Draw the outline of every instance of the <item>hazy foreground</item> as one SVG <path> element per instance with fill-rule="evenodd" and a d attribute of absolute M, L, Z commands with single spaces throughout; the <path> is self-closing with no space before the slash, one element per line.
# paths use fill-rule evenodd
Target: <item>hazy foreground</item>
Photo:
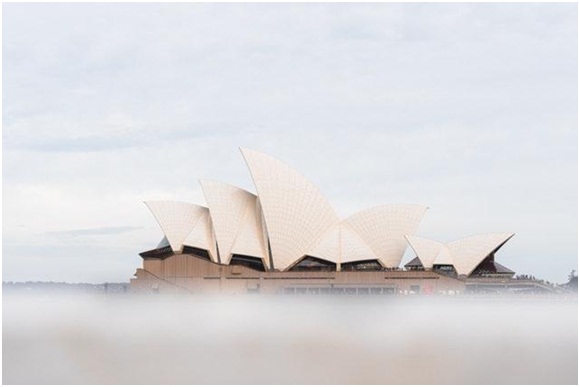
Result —
<path fill-rule="evenodd" d="M 219 298 L 189 297 L 183 298 L 110 296 L 28 296 L 10 295 L 3 298 L 3 384 L 107 384 L 286 383 L 427 384 L 431 383 L 534 384 L 577 384 L 577 300 L 491 300 L 392 298 L 321 298 L 251 297 Z"/>

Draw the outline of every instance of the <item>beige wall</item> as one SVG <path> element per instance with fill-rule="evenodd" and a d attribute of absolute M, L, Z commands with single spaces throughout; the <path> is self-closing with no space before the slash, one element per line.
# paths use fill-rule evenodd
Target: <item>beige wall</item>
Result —
<path fill-rule="evenodd" d="M 465 288 L 464 282 L 429 271 L 325 272 L 260 272 L 241 266 L 220 265 L 189 255 L 176 255 L 165 259 L 143 259 L 143 269 L 137 269 L 136 278 L 131 280 L 131 290 L 135 292 L 182 293 L 202 294 L 207 293 L 244 294 L 253 291 L 268 294 L 283 293 L 285 289 L 291 288 L 295 289 L 310 288 L 313 293 L 322 288 L 392 288 L 397 293 L 407 293 L 419 287 L 421 294 L 439 294 L 450 291 L 463 292 Z"/>

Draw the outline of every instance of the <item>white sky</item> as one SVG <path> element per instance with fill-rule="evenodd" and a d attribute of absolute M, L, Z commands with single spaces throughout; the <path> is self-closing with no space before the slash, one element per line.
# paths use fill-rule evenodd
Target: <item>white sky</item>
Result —
<path fill-rule="evenodd" d="M 516 232 L 516 236 L 501 249 L 496 260 L 515 271 L 563 283 L 571 270 L 577 268 L 577 64 L 577 4 L 431 4 L 27 4 L 3 3 L 3 281 L 44 280 L 79 282 L 127 281 L 142 263 L 137 253 L 154 248 L 163 235 L 142 202 L 151 199 L 182 200 L 205 204 L 197 179 L 217 179 L 255 191 L 238 147 L 243 146 L 273 154 L 304 174 L 325 193 L 340 215 L 345 216 L 373 205 L 392 203 L 420 203 L 431 207 L 416 234 L 443 241 L 486 232 Z"/>

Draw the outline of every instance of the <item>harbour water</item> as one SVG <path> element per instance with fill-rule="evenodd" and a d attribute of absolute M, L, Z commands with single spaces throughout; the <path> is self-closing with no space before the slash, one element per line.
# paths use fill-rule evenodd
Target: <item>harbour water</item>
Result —
<path fill-rule="evenodd" d="M 111 295 L 28 295 L 12 294 L 3 298 L 3 384 L 14 384 L 319 384 L 577 384 L 577 298 L 566 299 L 550 298 L 495 299 L 414 297 L 267 297 L 263 296 L 209 297 L 194 296 L 182 297 Z"/>

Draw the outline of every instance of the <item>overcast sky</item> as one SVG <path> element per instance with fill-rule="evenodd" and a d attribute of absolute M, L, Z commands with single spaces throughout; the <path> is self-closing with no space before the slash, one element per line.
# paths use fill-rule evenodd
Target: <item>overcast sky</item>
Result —
<path fill-rule="evenodd" d="M 227 182 L 255 192 L 238 147 L 243 146 L 268 153 L 295 167 L 322 190 L 341 217 L 374 205 L 393 203 L 425 204 L 430 207 L 416 235 L 447 242 L 476 233 L 516 232 L 496 258 L 512 270 L 563 283 L 571 270 L 577 268 L 577 64 L 577 4 L 131 4 L 31 4 L 3 3 L 3 281 L 43 280 L 81 282 L 127 281 L 142 263 L 138 253 L 155 247 L 163 235 L 142 201 L 156 199 L 180 200 L 206 204 L 197 180 L 204 177 Z M 403 263 L 413 257 L 408 250 Z"/>

